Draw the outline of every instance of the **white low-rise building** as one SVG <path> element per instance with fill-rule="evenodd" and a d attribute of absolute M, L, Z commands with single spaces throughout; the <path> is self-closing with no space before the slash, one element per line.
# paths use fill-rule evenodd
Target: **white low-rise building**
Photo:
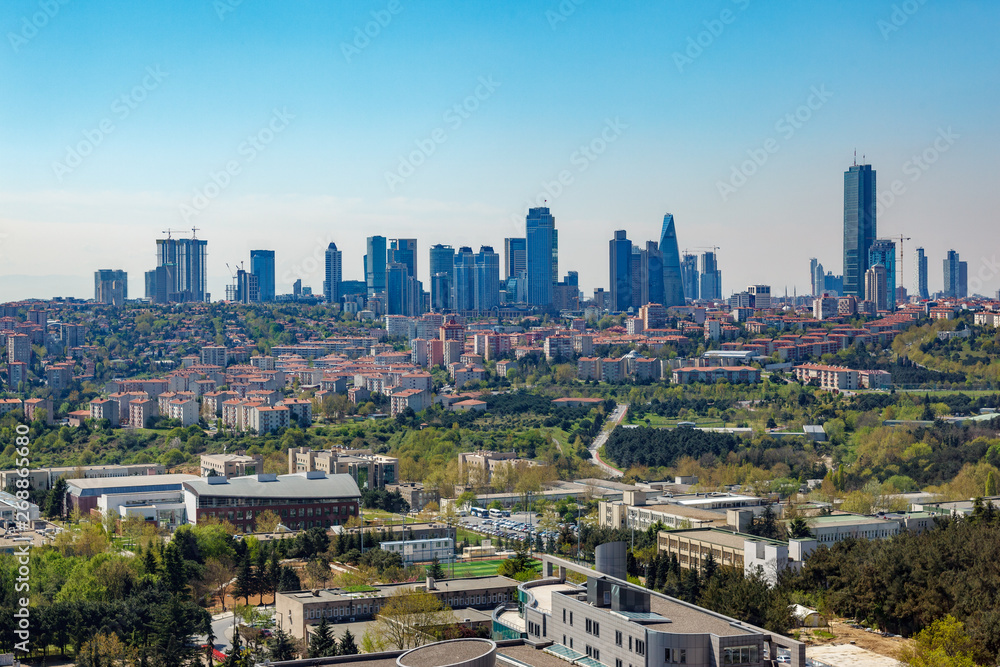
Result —
<path fill-rule="evenodd" d="M 436 558 L 441 562 L 451 562 L 454 558 L 454 540 L 450 538 L 395 541 L 382 542 L 380 546 L 383 550 L 399 554 L 403 561 L 404 565 L 409 565 L 414 563 L 429 562 Z"/>

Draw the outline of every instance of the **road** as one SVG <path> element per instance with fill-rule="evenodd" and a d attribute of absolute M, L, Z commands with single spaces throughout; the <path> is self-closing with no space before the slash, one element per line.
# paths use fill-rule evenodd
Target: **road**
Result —
<path fill-rule="evenodd" d="M 233 614 L 230 610 L 221 614 L 214 615 L 212 622 L 213 633 L 215 636 L 215 648 L 224 653 L 231 649 L 232 644 Z M 201 635 L 195 637 L 195 642 L 199 645 L 207 642 L 207 636 Z"/>
<path fill-rule="evenodd" d="M 594 439 L 589 448 L 595 462 L 601 470 L 613 477 L 622 477 L 623 473 L 602 461 L 599 456 L 599 450 L 607 440 L 612 430 L 621 423 L 627 413 L 628 408 L 628 404 L 619 404 L 612 413 L 605 427 L 598 436 Z"/>

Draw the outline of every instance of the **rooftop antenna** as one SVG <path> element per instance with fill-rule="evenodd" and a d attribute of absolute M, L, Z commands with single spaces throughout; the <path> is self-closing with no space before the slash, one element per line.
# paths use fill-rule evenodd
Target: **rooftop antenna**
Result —
<path fill-rule="evenodd" d="M 856 155 L 856 148 L 854 151 L 854 166 L 857 166 Z"/>

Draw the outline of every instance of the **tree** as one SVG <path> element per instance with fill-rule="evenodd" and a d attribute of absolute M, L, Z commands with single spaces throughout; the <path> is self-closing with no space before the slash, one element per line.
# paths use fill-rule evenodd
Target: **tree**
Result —
<path fill-rule="evenodd" d="M 234 598 L 243 598 L 245 604 L 249 604 L 249 598 L 254 592 L 254 582 L 248 552 L 243 557 L 238 568 L 236 577 L 232 592 Z"/>
<path fill-rule="evenodd" d="M 358 647 L 355 642 L 355 638 L 347 627 L 340 641 L 340 646 L 339 651 L 340 655 L 355 655 L 359 653 Z"/>
<path fill-rule="evenodd" d="M 180 553 L 180 549 L 174 540 L 165 547 L 163 561 L 164 577 L 167 589 L 173 593 L 184 593 L 187 589 L 187 576 L 185 564 Z"/>
<path fill-rule="evenodd" d="M 374 623 L 369 626 L 374 635 L 388 646 L 394 646 L 400 650 L 414 648 L 424 644 L 427 636 L 419 629 L 449 623 L 451 616 L 451 610 L 432 594 L 425 591 L 417 591 L 410 589 L 400 588 L 392 592 L 378 614 Z"/>
<path fill-rule="evenodd" d="M 906 646 L 901 653 L 900 658 L 903 663 L 912 667 L 975 667 L 974 646 L 964 629 L 964 624 L 949 614 L 933 623 L 917 634 L 912 645 Z"/>
<path fill-rule="evenodd" d="M 320 622 L 314 629 L 309 639 L 308 646 L 308 658 L 317 658 L 337 655 L 336 646 L 336 641 L 333 635 L 333 631 L 331 626 L 327 620 L 326 616 L 322 616 Z"/>
<path fill-rule="evenodd" d="M 441 565 L 437 556 L 435 556 L 427 572 L 429 576 L 437 580 L 444 579 L 446 575 L 444 569 Z"/>
<path fill-rule="evenodd" d="M 804 517 L 798 516 L 791 520 L 788 525 L 788 532 L 790 537 L 794 539 L 804 539 L 812 537 L 812 533 L 807 521 Z"/>
<path fill-rule="evenodd" d="M 272 533 L 276 531 L 280 521 L 280 516 L 272 510 L 266 510 L 256 515 L 255 524 L 255 532 L 264 533 Z"/>
<path fill-rule="evenodd" d="M 115 634 L 98 633 L 82 645 L 76 657 L 76 664 L 82 667 L 126 667 L 137 662 L 137 653 L 134 648 L 123 644 Z"/>
<path fill-rule="evenodd" d="M 205 580 L 219 598 L 224 612 L 226 608 L 225 603 L 227 593 L 232 583 L 233 577 L 233 565 L 231 560 L 225 556 L 209 558 L 205 565 Z"/>
<path fill-rule="evenodd" d="M 325 588 L 326 584 L 332 577 L 332 572 L 328 563 L 321 559 L 316 559 L 309 562 L 305 568 L 305 573 L 312 586 L 316 588 Z"/>
<path fill-rule="evenodd" d="M 65 517 L 64 512 L 64 502 L 68 487 L 68 483 L 65 477 L 60 477 L 55 483 L 49 493 L 45 508 L 45 513 L 47 517 L 55 519 L 62 519 Z"/>
<path fill-rule="evenodd" d="M 277 629 L 268 642 L 268 647 L 270 658 L 273 662 L 291 660 L 295 658 L 295 648 L 290 636 L 283 629 Z"/>

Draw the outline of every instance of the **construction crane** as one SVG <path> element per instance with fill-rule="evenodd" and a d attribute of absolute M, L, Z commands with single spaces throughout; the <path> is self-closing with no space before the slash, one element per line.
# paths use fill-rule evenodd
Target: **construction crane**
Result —
<path fill-rule="evenodd" d="M 903 269 L 904 255 L 903 249 L 904 241 L 912 240 L 911 237 L 906 237 L 902 235 L 889 237 L 888 238 L 893 241 L 899 240 L 899 255 L 900 259 L 899 282 L 901 286 L 905 278 L 905 273 Z"/>
<path fill-rule="evenodd" d="M 196 233 L 197 232 L 199 228 L 193 227 L 191 228 L 192 232 L 192 239 L 196 239 L 197 238 Z"/>
<path fill-rule="evenodd" d="M 167 238 L 168 240 L 172 239 L 171 234 L 175 232 L 179 233 L 186 230 L 174 229 L 168 229 L 166 230 L 162 230 L 161 233 L 163 233 L 167 234 Z"/>

